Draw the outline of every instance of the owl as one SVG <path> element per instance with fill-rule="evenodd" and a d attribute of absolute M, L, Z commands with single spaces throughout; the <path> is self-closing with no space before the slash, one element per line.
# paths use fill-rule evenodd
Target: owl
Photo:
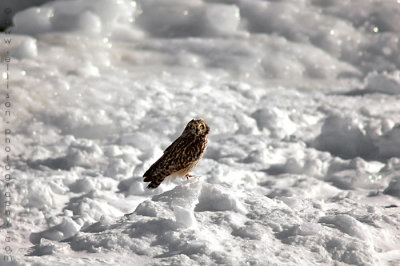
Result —
<path fill-rule="evenodd" d="M 165 150 L 163 154 L 144 174 L 144 182 L 150 182 L 147 188 L 152 189 L 157 188 L 164 179 L 169 176 L 173 178 L 180 177 L 185 177 L 188 179 L 191 175 L 188 173 L 193 170 L 202 157 L 205 151 L 208 142 L 207 137 L 210 131 L 210 127 L 202 119 L 196 120 L 193 119 L 189 122 L 180 136 Z"/>

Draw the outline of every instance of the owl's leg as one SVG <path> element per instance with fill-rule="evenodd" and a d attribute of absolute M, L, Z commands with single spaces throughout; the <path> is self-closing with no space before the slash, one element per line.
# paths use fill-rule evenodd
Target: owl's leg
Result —
<path fill-rule="evenodd" d="M 185 173 L 185 177 L 186 177 L 188 181 L 189 177 L 192 177 L 192 174 L 191 176 L 188 172 L 186 175 Z"/>

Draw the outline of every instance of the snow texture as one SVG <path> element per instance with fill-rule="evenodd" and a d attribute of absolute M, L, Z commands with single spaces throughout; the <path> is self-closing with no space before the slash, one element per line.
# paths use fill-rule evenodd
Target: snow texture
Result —
<path fill-rule="evenodd" d="M 11 226 L 0 231 L 1 243 L 9 235 L 14 262 L 2 261 L 5 249 L 0 250 L 0 265 L 372 265 L 400 265 L 400 26 L 400 1 L 358 0 L 346 1 L 306 0 L 299 1 L 225 0 L 117 0 L 57 0 L 51 2 L 33 1 L 28 9 L 26 0 L 13 7 L 17 12 L 10 27 L 12 44 L 0 46 L 1 59 L 10 50 L 9 82 L 12 105 L 11 128 L 12 151 L 10 158 L 13 179 L 10 188 L 0 185 L 1 220 L 10 222 Z M 143 173 L 181 132 L 188 121 L 198 117 L 203 118 L 211 127 L 207 151 L 190 179 L 164 182 L 156 190 L 148 190 L 142 180 Z M 0 66 L 3 96 L 7 76 L 3 59 Z M 1 133 L 6 129 L 5 117 L 0 117 Z M 1 147 L 1 159 L 5 162 L 6 151 Z M 3 205 L 7 198 L 12 199 L 9 207 Z M 11 211 L 11 218 L 5 215 L 6 209 Z"/>

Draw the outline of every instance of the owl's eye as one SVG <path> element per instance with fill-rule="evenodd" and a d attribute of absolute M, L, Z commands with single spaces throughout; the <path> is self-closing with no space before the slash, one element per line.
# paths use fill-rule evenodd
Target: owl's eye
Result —
<path fill-rule="evenodd" d="M 190 129 L 194 129 L 195 128 L 193 124 L 192 126 L 191 124 Z"/>
<path fill-rule="evenodd" d="M 204 129 L 204 125 L 200 125 L 200 129 Z"/>

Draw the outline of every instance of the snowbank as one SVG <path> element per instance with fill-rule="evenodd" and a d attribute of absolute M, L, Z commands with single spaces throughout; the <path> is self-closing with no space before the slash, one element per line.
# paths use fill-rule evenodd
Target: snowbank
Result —
<path fill-rule="evenodd" d="M 112 30 L 120 24 L 124 25 L 133 21 L 137 3 L 129 1 L 118 1 L 118 3 L 109 0 L 93 1 L 73 0 L 71 1 L 56 1 L 47 3 L 39 7 L 32 7 L 17 13 L 13 18 L 14 25 L 10 30 L 14 33 L 32 35 L 36 35 L 50 32 L 61 31 L 80 31 L 86 34 L 92 34 L 96 35 L 100 33 L 106 33 Z"/>
<path fill-rule="evenodd" d="M 59 0 L 28 8 L 14 15 L 10 46 L 0 46 L 2 58 L 9 50 L 11 57 L 8 76 L 4 67 L 0 76 L 4 83 L 9 76 L 12 118 L 1 117 L 1 126 L 12 125 L 10 160 L 14 179 L 9 194 L 1 187 L 1 201 L 11 198 L 11 227 L 1 231 L 1 240 L 9 235 L 16 265 L 131 265 L 133 260 L 139 265 L 243 264 L 260 265 L 321 265 L 344 264 L 367 265 L 396 265 L 400 259 L 399 197 L 400 156 L 399 62 L 398 26 L 400 6 L 394 1 L 363 0 L 347 1 L 289 1 L 234 0 L 226 1 L 141 0 L 135 1 Z M 202 117 L 212 127 L 207 151 L 190 179 L 164 182 L 156 190 L 148 190 L 142 179 L 143 174 L 194 117 Z M 5 219 L 7 206 L 1 205 L 0 218 Z M 0 148 L 0 158 L 5 158 L 5 148 Z"/>
<path fill-rule="evenodd" d="M 380 120 L 378 125 L 368 124 L 363 123 L 356 117 L 346 116 L 333 114 L 329 116 L 324 120 L 320 135 L 315 139 L 313 144 L 317 149 L 329 151 L 334 155 L 339 156 L 346 159 L 351 158 L 360 157 L 368 159 L 383 160 L 400 156 L 400 125 L 396 124 L 389 120 L 385 119 Z"/>

